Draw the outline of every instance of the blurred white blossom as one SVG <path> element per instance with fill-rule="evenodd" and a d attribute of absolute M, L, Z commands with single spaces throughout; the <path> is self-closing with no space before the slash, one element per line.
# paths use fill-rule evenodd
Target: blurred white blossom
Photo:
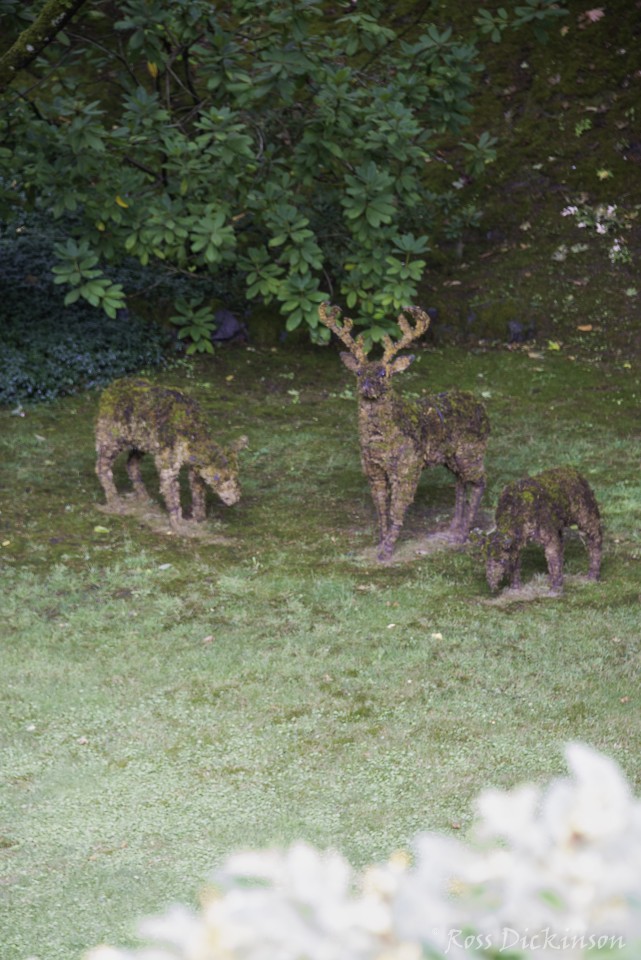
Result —
<path fill-rule="evenodd" d="M 421 834 L 414 843 L 413 858 L 400 853 L 358 875 L 338 852 L 322 853 L 300 842 L 286 850 L 234 854 L 213 877 L 215 892 L 208 893 L 198 914 L 177 906 L 161 917 L 143 922 L 140 933 L 155 946 L 129 952 L 99 946 L 85 960 L 420 960 L 424 957 L 562 957 L 576 960 L 596 955 L 635 960 L 641 955 L 641 809 L 615 762 L 585 746 L 571 743 L 565 750 L 571 776 L 553 781 L 546 789 L 528 785 L 507 792 L 489 789 L 479 796 L 475 823 L 468 842 L 434 834 Z"/>

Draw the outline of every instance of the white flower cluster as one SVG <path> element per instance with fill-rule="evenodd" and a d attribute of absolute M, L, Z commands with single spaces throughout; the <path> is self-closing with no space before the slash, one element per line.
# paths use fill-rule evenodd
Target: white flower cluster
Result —
<path fill-rule="evenodd" d="M 620 233 L 613 241 L 607 254 L 611 262 L 630 262 L 631 258 L 629 247 L 619 231 L 629 227 L 626 215 L 619 211 L 616 204 L 600 204 L 593 207 L 587 204 L 573 204 L 564 208 L 561 212 L 561 217 L 572 216 L 580 229 L 593 228 L 598 235 L 609 234 L 616 230 Z"/>
<path fill-rule="evenodd" d="M 565 751 L 572 776 L 552 782 L 546 790 L 527 785 L 509 792 L 487 791 L 478 798 L 478 817 L 470 843 L 428 833 L 416 839 L 413 858 L 400 854 L 358 876 L 339 853 L 323 854 L 300 842 L 285 850 L 233 855 L 213 879 L 218 892 L 207 896 L 199 914 L 177 906 L 161 917 L 143 922 L 140 935 L 156 945 L 135 952 L 99 946 L 85 960 L 418 960 L 422 958 L 563 958 L 612 957 L 628 960 L 641 956 L 641 803 L 635 800 L 617 765 L 584 745 L 572 744 Z"/>
<path fill-rule="evenodd" d="M 620 226 L 620 221 L 616 205 L 606 205 L 604 204 L 591 207 L 585 204 L 580 206 L 576 205 L 570 205 L 563 209 L 561 216 L 572 216 L 576 219 L 578 228 L 594 227 L 599 234 L 606 234 L 612 226 Z"/>

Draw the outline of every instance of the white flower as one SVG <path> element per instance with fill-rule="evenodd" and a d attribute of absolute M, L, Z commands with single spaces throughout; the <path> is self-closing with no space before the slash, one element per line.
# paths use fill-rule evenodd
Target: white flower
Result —
<path fill-rule="evenodd" d="M 554 780 L 546 790 L 526 785 L 510 791 L 486 790 L 477 801 L 478 816 L 469 843 L 433 834 L 423 834 L 415 840 L 413 863 L 400 854 L 356 877 L 348 862 L 337 853 L 321 853 L 301 842 L 286 850 L 233 855 L 215 876 L 221 893 L 206 900 L 198 915 L 180 906 L 142 925 L 141 933 L 156 944 L 142 951 L 118 951 L 108 947 L 97 947 L 86 960 L 420 960 L 425 953 L 463 960 L 509 949 L 534 960 L 563 956 L 564 960 L 586 960 L 594 954 L 592 938 L 605 937 L 619 960 L 636 960 L 641 954 L 641 808 L 616 764 L 588 747 L 571 743 L 565 752 L 571 776 Z"/>
<path fill-rule="evenodd" d="M 481 837 L 501 838 L 518 845 L 526 844 L 536 847 L 540 842 L 539 832 L 535 827 L 535 820 L 541 792 L 538 788 L 528 785 L 523 785 L 510 792 L 495 790 L 483 791 L 476 804 L 480 819 L 478 830 Z"/>
<path fill-rule="evenodd" d="M 634 808 L 630 790 L 618 767 L 613 761 L 584 745 L 576 743 L 566 746 L 566 758 L 575 780 L 560 780 L 552 783 L 546 796 L 542 811 L 542 817 L 551 835 L 558 843 L 575 845 L 580 842 L 599 841 L 622 834 L 630 824 Z"/>
<path fill-rule="evenodd" d="M 91 950 L 86 956 L 86 960 L 127 960 L 128 957 L 132 956 L 130 953 L 122 951 L 106 945 L 101 945 Z"/>
<path fill-rule="evenodd" d="M 507 930 L 537 937 L 536 957 L 552 956 L 558 953 L 559 938 L 566 933 L 579 938 L 579 947 L 563 956 L 580 956 L 591 934 L 622 934 L 637 938 L 641 935 L 641 914 L 630 907 L 641 899 L 641 806 L 633 801 L 628 787 L 616 764 L 586 747 L 577 744 L 568 746 L 567 757 L 573 776 L 555 781 L 545 793 L 528 785 L 509 792 L 490 790 L 482 794 L 478 803 L 479 819 L 474 832 L 474 844 L 468 847 L 438 837 L 422 836 L 416 844 L 416 866 L 402 882 L 395 907 L 399 934 L 457 957 L 469 957 L 464 938 L 451 932 L 470 930 L 482 945 L 500 946 Z M 546 931 L 554 935 L 546 940 L 542 933 Z"/>
<path fill-rule="evenodd" d="M 346 960 L 372 955 L 378 936 L 390 930 L 389 907 L 379 893 L 370 891 L 368 895 L 353 894 L 354 873 L 346 860 L 337 853 L 322 854 L 305 844 L 299 842 L 286 851 L 236 855 L 228 860 L 222 871 L 215 875 L 215 880 L 230 889 L 222 898 L 212 904 L 208 920 L 224 930 L 224 942 L 236 955 L 255 960 L 293 960 L 304 957 L 308 960 Z"/>
<path fill-rule="evenodd" d="M 147 918 L 139 924 L 139 934 L 143 939 L 155 941 L 170 949 L 166 952 L 162 950 L 144 954 L 144 960 L 150 960 L 180 957 L 186 960 L 207 960 L 210 955 L 207 943 L 208 938 L 207 929 L 202 917 L 182 906 L 177 905 L 170 908 L 167 913 L 161 916 Z"/>

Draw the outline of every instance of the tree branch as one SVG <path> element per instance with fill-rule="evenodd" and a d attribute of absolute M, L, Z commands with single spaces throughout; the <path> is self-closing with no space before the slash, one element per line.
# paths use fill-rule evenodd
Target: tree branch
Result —
<path fill-rule="evenodd" d="M 47 0 L 39 15 L 31 25 L 23 31 L 15 42 L 0 58 L 0 93 L 4 92 L 14 80 L 18 72 L 31 64 L 64 28 L 86 0 Z"/>

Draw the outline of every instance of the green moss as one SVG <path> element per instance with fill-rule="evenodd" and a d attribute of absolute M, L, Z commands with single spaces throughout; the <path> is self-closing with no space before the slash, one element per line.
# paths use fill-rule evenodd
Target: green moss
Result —
<path fill-rule="evenodd" d="M 592 230 L 579 230 L 571 218 L 561 218 L 561 209 L 583 195 L 590 204 L 615 202 L 635 216 L 641 203 L 641 179 L 638 175 L 638 117 L 634 57 L 639 34 L 638 10 L 631 4 L 621 4 L 597 23 L 587 24 L 581 4 L 572 0 L 563 33 L 555 26 L 546 45 L 537 44 L 528 30 L 506 33 L 499 44 L 481 40 L 486 73 L 475 98 L 468 141 L 486 130 L 498 138 L 498 156 L 481 178 L 459 190 L 460 202 L 477 204 L 483 212 L 480 229 L 464 231 L 458 261 L 454 242 L 441 241 L 420 299 L 440 311 L 433 333 L 439 338 L 458 337 L 472 343 L 480 339 L 507 342 L 509 321 L 516 321 L 544 346 L 549 338 L 582 353 L 612 356 L 616 350 L 637 351 L 638 298 L 625 292 L 638 287 L 639 232 L 634 228 L 626 232 L 634 261 L 630 264 L 611 264 L 608 258 L 611 237 L 598 235 Z M 455 11 L 449 2 L 434 12 L 444 26 L 453 23 L 465 32 L 476 10 L 464 1 Z M 450 184 L 464 171 L 464 157 L 454 146 L 445 154 L 450 165 L 438 164 L 441 177 L 447 170 Z M 568 251 L 565 261 L 552 259 L 562 243 Z M 587 250 L 572 251 L 578 243 L 587 244 Z M 587 334 L 576 328 L 591 325 Z"/>
<path fill-rule="evenodd" d="M 102 426 L 117 435 L 119 430 L 119 423 L 129 423 L 135 420 L 147 425 L 150 435 L 157 437 L 160 447 L 172 448 L 180 441 L 188 440 L 192 453 L 199 461 L 210 462 L 212 458 L 212 442 L 199 404 L 178 388 L 153 385 L 147 380 L 139 378 L 118 380 L 104 390 L 101 396 L 98 415 Z"/>

